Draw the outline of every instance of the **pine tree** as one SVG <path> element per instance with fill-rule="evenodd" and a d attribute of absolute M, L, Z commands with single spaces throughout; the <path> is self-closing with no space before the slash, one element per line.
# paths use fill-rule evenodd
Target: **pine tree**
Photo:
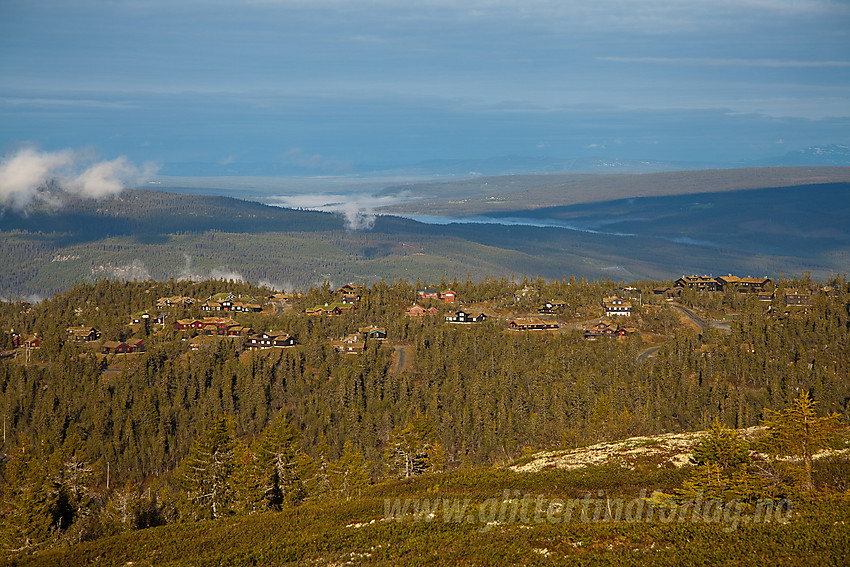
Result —
<path fill-rule="evenodd" d="M 766 417 L 762 423 L 768 428 L 768 433 L 762 444 L 769 451 L 784 455 L 799 457 L 803 460 L 804 469 L 803 484 L 806 491 L 813 491 L 812 474 L 812 460 L 815 453 L 828 447 L 841 425 L 842 418 L 837 412 L 823 417 L 817 417 L 814 409 L 817 402 L 812 399 L 808 391 L 804 391 L 792 403 L 791 407 L 781 411 L 765 410 Z"/>

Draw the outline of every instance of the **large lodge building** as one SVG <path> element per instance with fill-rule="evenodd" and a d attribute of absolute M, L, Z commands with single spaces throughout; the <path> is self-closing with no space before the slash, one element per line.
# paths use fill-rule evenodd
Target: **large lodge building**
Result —
<path fill-rule="evenodd" d="M 731 289 L 743 293 L 756 293 L 763 292 L 765 288 L 772 281 L 766 277 L 741 277 L 730 275 L 716 277 L 695 275 L 682 277 L 675 281 L 674 287 L 693 289 L 699 291 L 724 291 Z"/>

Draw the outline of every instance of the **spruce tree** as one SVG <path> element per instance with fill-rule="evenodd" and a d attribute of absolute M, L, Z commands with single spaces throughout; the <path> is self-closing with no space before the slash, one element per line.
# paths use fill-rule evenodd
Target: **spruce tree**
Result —
<path fill-rule="evenodd" d="M 178 474 L 178 483 L 186 490 L 188 499 L 195 506 L 192 511 L 197 518 L 221 518 L 231 513 L 236 496 L 233 478 L 237 468 L 238 461 L 239 445 L 234 435 L 232 420 L 225 416 L 219 416 L 213 423 L 193 445 L 188 456 L 181 464 Z"/>

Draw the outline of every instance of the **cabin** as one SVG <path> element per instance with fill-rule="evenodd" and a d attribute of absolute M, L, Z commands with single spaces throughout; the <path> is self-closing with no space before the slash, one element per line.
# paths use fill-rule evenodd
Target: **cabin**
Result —
<path fill-rule="evenodd" d="M 426 315 L 426 310 L 422 307 L 415 303 L 414 305 L 404 313 L 408 316 L 415 317 L 420 317 Z"/>
<path fill-rule="evenodd" d="M 11 329 L 9 334 L 10 342 L 12 347 L 15 348 L 19 347 L 23 344 L 23 340 L 20 334 Z"/>
<path fill-rule="evenodd" d="M 143 311 L 130 316 L 130 325 L 138 325 L 142 324 L 146 321 L 151 319 L 151 315 L 147 311 Z"/>
<path fill-rule="evenodd" d="M 349 335 L 343 339 L 332 341 L 332 345 L 336 351 L 345 354 L 358 354 L 364 351 L 366 346 L 366 340 L 360 333 Z"/>
<path fill-rule="evenodd" d="M 365 287 L 361 284 L 349 283 L 342 286 L 335 292 L 339 294 L 354 293 L 358 293 Z"/>
<path fill-rule="evenodd" d="M 456 299 L 456 293 L 451 290 L 447 290 L 439 293 L 439 298 L 446 303 L 454 303 Z"/>
<path fill-rule="evenodd" d="M 361 292 L 364 286 L 359 284 L 348 283 L 336 290 L 340 302 L 346 304 L 353 304 L 361 300 Z"/>
<path fill-rule="evenodd" d="M 211 296 L 201 305 L 201 310 L 209 312 L 212 311 L 246 311 L 245 306 L 249 304 L 255 305 L 255 300 L 252 298 L 240 302 L 234 294 L 226 292 L 222 292 Z M 260 309 L 259 305 L 256 304 L 258 312 Z M 240 308 L 235 308 L 238 302 Z"/>
<path fill-rule="evenodd" d="M 476 316 L 468 312 L 462 310 L 458 310 L 455 315 L 446 316 L 445 319 L 447 323 L 464 324 L 478 323 L 485 321 L 487 317 L 483 312 Z"/>
<path fill-rule="evenodd" d="M 605 311 L 606 317 L 619 316 L 630 317 L 632 305 L 631 304 L 616 296 L 612 296 L 602 299 L 602 305 Z"/>
<path fill-rule="evenodd" d="M 102 345 L 101 350 L 102 354 L 121 354 L 140 353 L 145 351 L 144 340 L 135 338 L 124 341 L 105 341 Z"/>
<path fill-rule="evenodd" d="M 619 323 L 615 323 L 609 320 L 602 320 L 584 327 L 584 338 L 587 340 L 596 340 L 601 337 L 622 337 L 635 332 L 635 329 L 623 327 Z"/>
<path fill-rule="evenodd" d="M 211 317 L 205 317 L 202 319 L 181 319 L 175 322 L 173 326 L 174 330 L 181 331 L 197 330 L 206 335 L 218 335 L 223 336 L 227 335 L 229 329 L 240 326 L 235 320 L 229 318 Z"/>
<path fill-rule="evenodd" d="M 270 332 L 255 333 L 253 332 L 247 335 L 243 345 L 246 350 L 258 350 L 274 348 L 283 348 L 294 347 L 296 344 L 296 339 L 287 333 L 270 331 Z"/>
<path fill-rule="evenodd" d="M 520 299 L 536 293 L 535 287 L 524 286 L 522 289 L 518 290 L 514 293 L 514 297 L 516 301 L 519 301 Z"/>
<path fill-rule="evenodd" d="M 387 339 L 387 333 L 385 329 L 374 326 L 360 327 L 357 332 L 367 340 L 372 341 L 376 341 L 380 342 Z"/>
<path fill-rule="evenodd" d="M 344 304 L 354 304 L 359 301 L 360 301 L 361 297 L 359 294 L 353 293 L 346 293 L 341 295 L 340 302 Z"/>
<path fill-rule="evenodd" d="M 509 321 L 509 327 L 511 330 L 522 331 L 556 330 L 560 327 L 558 323 L 551 321 L 547 321 L 537 318 L 519 318 Z"/>
<path fill-rule="evenodd" d="M 95 328 L 89 327 L 70 327 L 66 329 L 67 338 L 71 341 L 76 342 L 91 342 L 100 339 L 100 333 Z"/>
<path fill-rule="evenodd" d="M 725 276 L 720 276 L 715 278 L 718 284 L 718 291 L 734 290 L 740 293 L 756 293 L 763 292 L 765 288 L 772 281 L 766 277 L 756 278 L 749 276 L 743 278 L 730 274 Z"/>
<path fill-rule="evenodd" d="M 420 289 L 415 291 L 419 297 L 429 299 L 440 299 L 440 292 L 435 289 Z"/>
<path fill-rule="evenodd" d="M 315 306 L 305 310 L 305 314 L 310 315 L 334 315 L 336 316 L 352 312 L 358 310 L 355 304 L 347 304 L 339 302 L 335 302 L 330 304 L 326 304 L 322 306 Z"/>
<path fill-rule="evenodd" d="M 225 336 L 230 337 L 241 337 L 250 334 L 254 332 L 252 328 L 239 326 L 232 326 L 227 328 L 225 332 Z"/>
<path fill-rule="evenodd" d="M 433 315 L 439 312 L 436 308 L 432 307 L 426 310 L 426 309 L 416 304 L 414 304 L 410 309 L 405 312 L 406 315 L 412 317 L 420 317 L 426 315 Z"/>
<path fill-rule="evenodd" d="M 243 312 L 247 313 L 252 312 L 258 312 L 262 311 L 262 306 L 258 303 L 253 298 L 249 298 L 249 299 L 237 301 L 232 303 L 232 310 L 235 312 Z"/>
<path fill-rule="evenodd" d="M 683 288 L 681 287 L 657 287 L 652 290 L 653 295 L 662 295 L 666 298 L 671 298 L 676 297 L 680 295 Z"/>
<path fill-rule="evenodd" d="M 538 308 L 538 314 L 547 314 L 552 315 L 556 314 L 560 311 L 566 306 L 566 302 L 560 301 L 550 301 L 545 303 Z"/>
<path fill-rule="evenodd" d="M 174 330 L 177 331 L 198 330 L 202 329 L 204 324 L 202 320 L 189 318 L 191 319 L 178 319 L 173 325 Z"/>
<path fill-rule="evenodd" d="M 201 334 L 212 335 L 227 336 L 228 329 L 239 326 L 235 320 L 226 318 L 205 317 L 202 322 Z"/>
<path fill-rule="evenodd" d="M 158 299 L 155 306 L 160 309 L 171 307 L 188 307 L 194 304 L 195 302 L 194 298 L 183 296 L 173 296 L 169 297 L 163 297 Z"/>
<path fill-rule="evenodd" d="M 810 306 L 814 303 L 810 294 L 793 290 L 785 290 L 784 296 L 785 306 Z"/>

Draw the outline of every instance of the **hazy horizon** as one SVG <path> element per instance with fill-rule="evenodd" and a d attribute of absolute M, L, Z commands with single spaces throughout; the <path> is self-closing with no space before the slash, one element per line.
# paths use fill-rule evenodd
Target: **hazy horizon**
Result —
<path fill-rule="evenodd" d="M 33 148 L 52 160 L 56 152 L 71 151 L 74 163 L 112 162 L 121 157 L 138 171 L 158 171 L 160 175 L 348 176 L 382 171 L 401 175 L 567 171 L 596 162 L 650 170 L 678 165 L 726 167 L 768 163 L 808 147 L 850 143 L 850 5 L 822 0 L 719 2 L 579 2 L 477 0 L 459 5 L 441 0 L 400 3 L 378 0 L 354 2 L 289 0 L 188 2 L 83 0 L 74 3 L 9 1 L 0 4 L 0 154 L 8 162 L 23 148 Z"/>

